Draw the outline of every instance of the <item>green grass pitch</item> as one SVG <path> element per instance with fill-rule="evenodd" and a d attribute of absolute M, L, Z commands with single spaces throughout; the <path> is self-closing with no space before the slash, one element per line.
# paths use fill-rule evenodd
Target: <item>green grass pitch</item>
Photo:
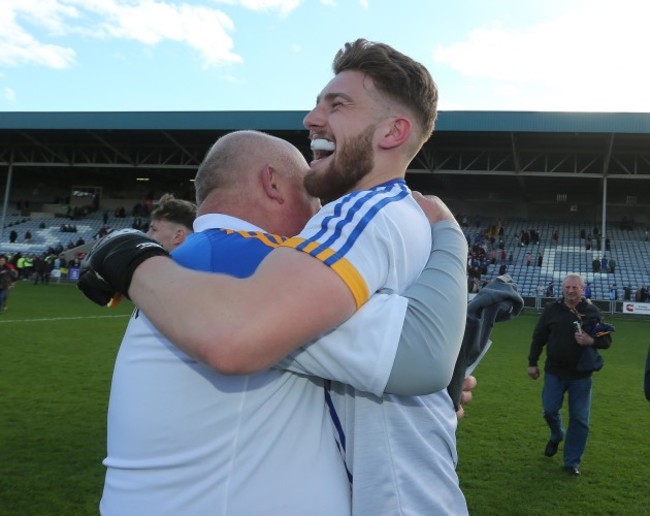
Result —
<path fill-rule="evenodd" d="M 608 317 L 617 327 L 612 348 L 603 352 L 606 367 L 594 377 L 591 431 L 579 478 L 570 477 L 561 471 L 561 450 L 553 459 L 542 456 L 548 433 L 540 412 L 542 380 L 532 381 L 527 377 L 527 357 L 530 337 L 537 315 L 525 312 L 515 320 L 495 325 L 492 347 L 475 372 L 479 384 L 458 430 L 459 476 L 472 515 L 532 514 L 537 515 L 625 515 L 650 514 L 650 491 L 648 481 L 650 462 L 650 403 L 644 399 L 642 384 L 645 359 L 650 341 L 650 321 Z M 0 515 L 97 515 L 104 473 L 101 462 L 105 454 L 105 419 L 113 362 L 133 305 L 125 301 L 115 309 L 102 309 L 87 302 L 74 286 L 66 284 L 34 285 L 30 282 L 19 282 L 10 294 L 7 311 L 0 315 Z"/>

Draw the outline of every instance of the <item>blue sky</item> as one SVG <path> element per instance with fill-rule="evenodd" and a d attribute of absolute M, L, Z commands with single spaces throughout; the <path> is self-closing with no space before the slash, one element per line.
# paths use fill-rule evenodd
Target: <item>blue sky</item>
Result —
<path fill-rule="evenodd" d="M 426 64 L 440 88 L 440 110 L 589 111 L 620 112 L 650 112 L 650 73 L 647 32 L 650 4 L 645 0 L 133 0 L 0 0 L 0 117 L 2 111 L 186 111 L 237 110 L 305 110 L 311 108 L 319 91 L 331 79 L 331 59 L 344 42 L 360 37 L 385 42 Z"/>

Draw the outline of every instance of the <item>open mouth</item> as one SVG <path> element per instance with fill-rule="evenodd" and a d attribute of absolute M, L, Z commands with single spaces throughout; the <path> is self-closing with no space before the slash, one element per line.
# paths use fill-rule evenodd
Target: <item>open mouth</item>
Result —
<path fill-rule="evenodd" d="M 318 160 L 326 158 L 334 153 L 336 147 L 335 142 L 324 139 L 319 138 L 311 141 L 310 147 L 313 154 L 314 160 Z"/>

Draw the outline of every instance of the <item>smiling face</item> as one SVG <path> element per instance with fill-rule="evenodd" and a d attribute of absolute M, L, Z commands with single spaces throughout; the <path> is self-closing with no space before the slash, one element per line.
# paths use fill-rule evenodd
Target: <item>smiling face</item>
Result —
<path fill-rule="evenodd" d="M 578 276 L 569 276 L 564 280 L 562 288 L 564 300 L 564 303 L 571 308 L 574 308 L 581 300 L 584 293 L 584 283 Z"/>
<path fill-rule="evenodd" d="M 382 123 L 388 116 L 388 109 L 381 96 L 370 80 L 358 71 L 344 71 L 333 78 L 318 97 L 316 107 L 305 117 L 304 122 L 312 141 L 313 160 L 310 164 L 310 170 L 305 179 L 305 186 L 310 194 L 328 200 L 337 198 L 358 187 L 361 181 L 372 172 L 375 162 L 376 139 Z"/>

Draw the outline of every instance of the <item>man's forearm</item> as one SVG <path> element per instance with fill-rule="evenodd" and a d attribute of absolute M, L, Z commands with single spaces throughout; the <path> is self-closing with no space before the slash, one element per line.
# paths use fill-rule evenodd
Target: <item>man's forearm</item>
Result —
<path fill-rule="evenodd" d="M 144 262 L 135 270 L 128 295 L 162 333 L 181 349 L 224 374 L 248 374 L 268 368 L 297 347 L 343 322 L 354 312 L 354 300 L 348 288 L 332 270 L 307 255 L 288 249 L 274 251 L 261 264 L 254 276 L 244 279 L 237 279 L 226 275 L 203 273 L 182 268 L 167 258 L 154 257 Z"/>
<path fill-rule="evenodd" d="M 447 387 L 452 376 L 464 333 L 467 309 L 466 276 L 465 262 L 467 254 L 467 241 L 456 221 L 443 221 L 432 226 L 432 252 L 429 260 L 419 279 L 403 294 L 410 300 L 393 368 L 386 387 L 386 392 L 405 395 L 420 395 L 438 391 Z"/>
<path fill-rule="evenodd" d="M 407 307 L 407 298 L 394 294 L 377 293 L 347 321 L 334 330 L 292 353 L 275 366 L 296 373 L 337 381 L 351 386 L 358 390 L 379 396 L 383 394 L 394 360 Z"/>
<path fill-rule="evenodd" d="M 348 384 L 359 390 L 378 394 L 382 391 L 400 395 L 424 395 L 444 389 L 451 378 L 465 327 L 466 302 L 465 275 L 466 240 L 456 223 L 449 221 L 435 224 L 432 228 L 433 241 L 431 255 L 426 269 L 411 288 L 407 290 L 406 297 L 395 295 L 377 294 L 343 326 L 280 362 L 278 366 L 291 371 L 320 377 Z M 390 371 L 376 370 L 385 364 L 379 358 L 386 358 L 385 353 L 392 353 L 397 346 L 396 356 Z M 403 315 L 400 335 L 395 332 L 395 313 L 398 309 Z M 345 344 L 336 339 L 345 332 Z M 398 337 L 399 341 L 395 343 L 386 342 Z M 388 378 L 380 377 L 389 372 Z M 372 360 L 373 353 L 379 356 Z M 379 334 L 371 335 L 372 330 Z M 405 300 L 409 304 L 404 308 Z"/>

